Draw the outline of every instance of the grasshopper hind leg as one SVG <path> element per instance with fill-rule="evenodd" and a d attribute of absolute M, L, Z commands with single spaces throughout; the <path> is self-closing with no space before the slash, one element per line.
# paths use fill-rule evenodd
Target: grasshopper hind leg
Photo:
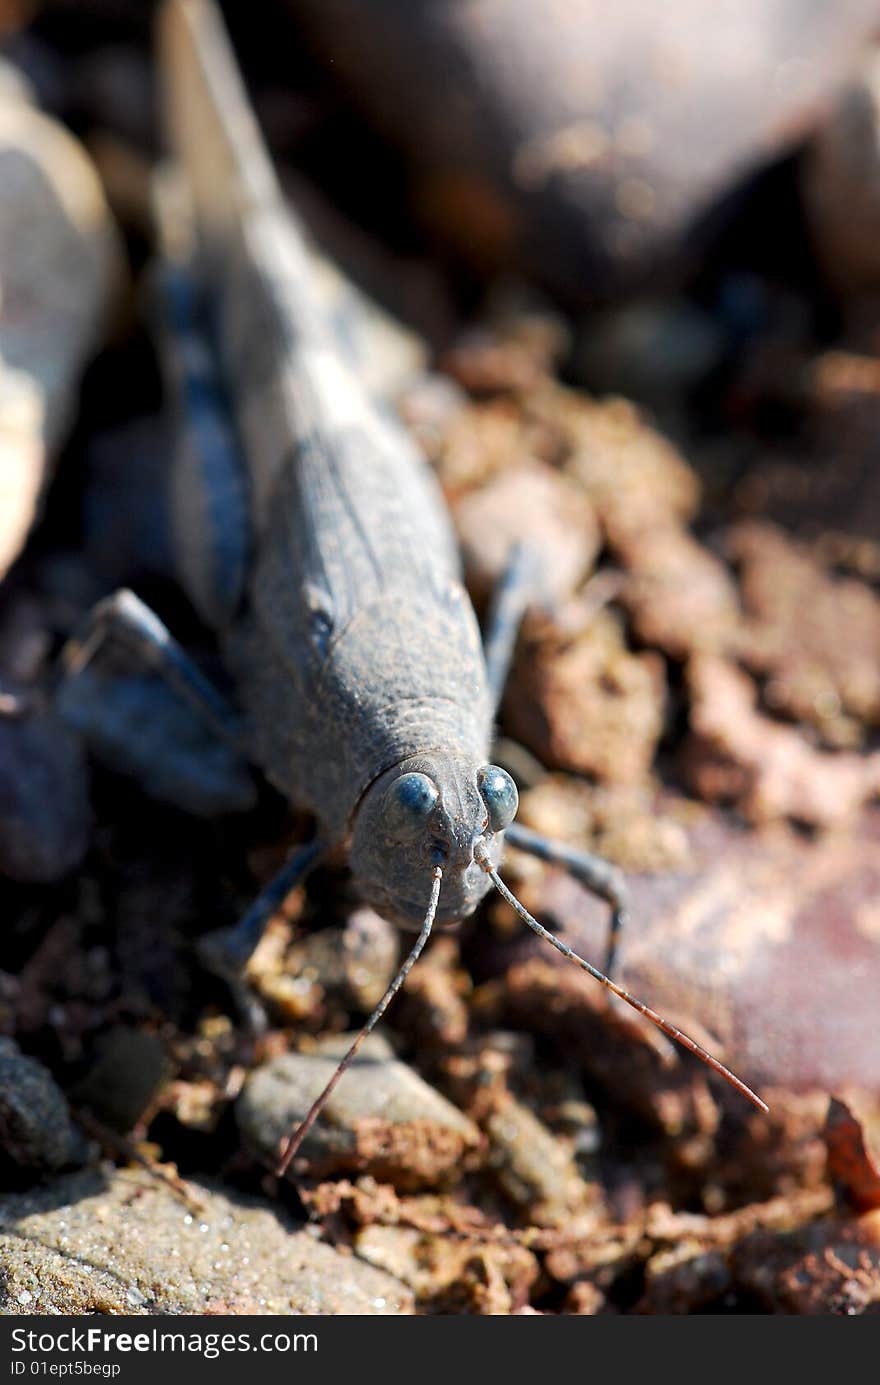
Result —
<path fill-rule="evenodd" d="M 96 760 L 136 781 L 145 794 L 199 816 L 208 817 L 249 810 L 256 802 L 256 786 L 248 762 L 240 718 L 152 612 L 132 592 L 123 590 L 99 603 L 61 654 L 64 674 L 55 692 L 55 704 L 64 721 L 83 736 Z"/>
<path fill-rule="evenodd" d="M 217 736 L 237 751 L 244 752 L 244 739 L 241 719 L 170 633 L 158 616 L 131 590 L 123 588 L 98 603 L 89 614 L 82 629 L 69 640 L 61 655 L 66 677 L 74 678 L 86 668 L 106 643 L 118 643 L 131 653 L 143 669 L 158 673 L 172 690 L 199 715 Z"/>

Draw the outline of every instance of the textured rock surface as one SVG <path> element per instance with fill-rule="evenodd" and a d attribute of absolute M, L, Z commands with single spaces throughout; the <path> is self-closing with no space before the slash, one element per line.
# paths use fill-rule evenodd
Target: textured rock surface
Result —
<path fill-rule="evenodd" d="M 144 1173 L 91 1173 L 70 1176 L 32 1194 L 0 1198 L 0 1312 L 7 1314 L 181 1314 L 212 1313 L 356 1315 L 408 1313 L 412 1295 L 390 1275 L 316 1241 L 312 1235 L 289 1224 L 277 1208 L 192 1185 L 193 1208 Z"/>
<path fill-rule="evenodd" d="M 463 1157 L 477 1149 L 481 1136 L 471 1121 L 402 1062 L 395 1059 L 383 1038 L 371 1035 L 310 1132 L 291 1168 L 307 1168 L 312 1175 L 333 1171 L 369 1173 L 403 1187 L 419 1187 L 460 1172 Z M 245 1138 L 267 1159 L 274 1162 L 281 1139 L 298 1125 L 331 1076 L 354 1036 L 341 1036 L 321 1042 L 314 1053 L 288 1054 L 253 1072 L 239 1100 L 236 1115 Z"/>

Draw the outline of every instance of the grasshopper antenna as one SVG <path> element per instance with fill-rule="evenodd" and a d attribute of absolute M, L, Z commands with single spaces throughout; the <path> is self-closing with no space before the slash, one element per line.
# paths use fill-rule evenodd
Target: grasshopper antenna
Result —
<path fill-rule="evenodd" d="M 485 847 L 481 842 L 474 848 L 474 858 L 490 877 L 496 889 L 530 928 L 540 937 L 548 942 L 564 956 L 575 963 L 614 994 L 652 1022 L 663 1032 L 699 1058 L 724 1079 L 759 1110 L 766 1112 L 770 1109 L 742 1080 L 692 1039 L 575 952 L 566 944 L 542 926 L 525 908 L 505 884 L 492 865 Z"/>
<path fill-rule="evenodd" d="M 432 874 L 433 884 L 425 918 L 415 944 L 382 998 L 340 1062 L 329 1081 L 312 1105 L 304 1119 L 294 1132 L 285 1139 L 280 1148 L 278 1163 L 275 1170 L 276 1176 L 283 1176 L 318 1116 L 332 1094 L 338 1082 L 355 1057 L 364 1041 L 373 1029 L 400 988 L 422 951 L 429 938 L 436 914 L 439 899 L 442 871 L 439 866 L 434 866 Z"/>

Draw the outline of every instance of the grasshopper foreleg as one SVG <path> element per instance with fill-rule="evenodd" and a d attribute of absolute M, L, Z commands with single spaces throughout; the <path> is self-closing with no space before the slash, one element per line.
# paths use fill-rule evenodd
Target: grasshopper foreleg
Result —
<path fill-rule="evenodd" d="M 326 849 L 325 844 L 316 839 L 294 852 L 281 869 L 263 889 L 236 925 L 215 931 L 198 940 L 197 951 L 200 959 L 206 968 L 223 979 L 231 990 L 235 1003 L 253 1032 L 265 1027 L 261 1007 L 250 993 L 242 975 L 247 962 L 259 943 L 269 921 L 295 886 L 304 880 Z"/>
<path fill-rule="evenodd" d="M 227 979 L 242 972 L 264 933 L 267 923 L 294 887 L 304 880 L 326 849 L 325 844 L 316 839 L 297 849 L 260 893 L 236 925 L 210 933 L 200 940 L 198 947 L 201 958 L 211 970 Z"/>

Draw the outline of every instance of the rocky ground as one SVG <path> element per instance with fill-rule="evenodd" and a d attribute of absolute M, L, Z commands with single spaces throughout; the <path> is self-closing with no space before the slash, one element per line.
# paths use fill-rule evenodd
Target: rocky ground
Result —
<path fill-rule="evenodd" d="M 227 990 L 198 965 L 196 939 L 236 919 L 310 825 L 254 776 L 235 777 L 221 756 L 206 774 L 226 811 L 204 817 L 162 801 L 161 745 L 146 702 L 131 713 L 156 765 L 148 783 L 85 745 L 55 699 L 57 652 L 93 601 L 123 582 L 134 586 L 209 670 L 216 652 L 174 580 L 164 527 L 168 438 L 151 316 L 148 175 L 158 152 L 145 21 L 125 8 L 90 3 L 73 26 L 68 5 L 8 8 L 9 71 L 0 91 L 4 167 L 50 140 L 16 82 L 80 135 L 95 167 L 58 242 L 41 178 L 30 220 L 0 219 L 1 267 L 25 311 L 0 319 L 0 435 L 4 441 L 0 619 L 0 1312 L 238 1313 L 864 1313 L 880 1306 L 880 852 L 880 350 L 876 243 L 840 224 L 834 187 L 859 187 L 869 221 L 880 180 L 867 147 L 856 174 L 840 153 L 842 127 L 875 99 L 870 63 L 832 115 L 815 115 L 812 140 L 751 183 L 736 215 L 672 289 L 571 314 L 507 275 L 488 291 L 472 267 L 427 255 L 384 145 L 371 143 L 301 57 L 285 83 L 258 44 L 241 41 L 262 119 L 284 173 L 337 256 L 414 328 L 416 361 L 397 403 L 439 474 L 459 534 L 468 583 L 478 609 L 522 533 L 549 559 L 547 599 L 528 615 L 500 719 L 496 757 L 518 780 L 525 824 L 602 853 L 627 871 L 633 907 L 620 952 L 619 980 L 723 1058 L 769 1102 L 764 1117 L 537 940 L 496 896 L 456 936 L 437 936 L 282 1181 L 271 1172 L 278 1139 L 304 1112 L 398 965 L 398 935 L 355 898 L 342 855 L 287 899 L 250 964 L 248 980 L 271 1020 L 265 1035 L 249 1035 Z M 527 905 L 586 957 L 601 958 L 607 911 L 564 874 L 510 851 L 505 873 Z M 340 196 L 340 160 L 352 131 L 378 162 Z M 20 224 L 47 228 L 23 256 Z M 30 182 L 16 182 L 16 218 Z"/>

